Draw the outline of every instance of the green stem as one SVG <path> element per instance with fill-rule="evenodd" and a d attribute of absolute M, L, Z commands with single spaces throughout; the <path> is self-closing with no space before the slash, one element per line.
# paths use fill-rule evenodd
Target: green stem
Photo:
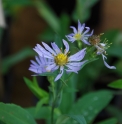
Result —
<path fill-rule="evenodd" d="M 53 124 L 54 112 L 54 104 L 52 105 L 51 114 L 51 124 Z"/>
<path fill-rule="evenodd" d="M 82 49 L 82 44 L 81 40 L 77 40 L 77 44 L 79 49 Z"/>
<path fill-rule="evenodd" d="M 52 105 L 51 114 L 51 124 L 55 123 L 54 122 L 54 112 L 55 104 L 62 90 L 64 85 L 63 86 L 63 82 L 62 85 L 59 90 L 55 97 L 55 98 Z"/>

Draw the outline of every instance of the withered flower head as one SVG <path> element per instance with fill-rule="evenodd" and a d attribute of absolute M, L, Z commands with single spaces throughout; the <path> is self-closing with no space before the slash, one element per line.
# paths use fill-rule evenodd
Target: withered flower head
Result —
<path fill-rule="evenodd" d="M 88 38 L 88 42 L 89 41 L 91 45 L 98 45 L 99 44 L 101 40 L 100 39 L 101 35 L 103 35 L 103 33 L 102 33 L 98 35 L 93 35 Z"/>
<path fill-rule="evenodd" d="M 102 55 L 103 61 L 105 66 L 110 69 L 116 69 L 116 67 L 115 66 L 111 66 L 106 63 L 105 59 L 107 59 L 106 55 L 105 57 L 106 53 L 106 49 L 108 49 L 109 48 L 111 43 L 109 44 L 107 39 L 104 39 L 103 43 L 99 43 L 101 42 L 100 38 L 102 34 L 103 36 L 103 33 L 99 35 L 94 35 L 90 36 L 88 40 L 91 45 L 92 45 L 97 49 L 96 54 L 98 55 Z"/>

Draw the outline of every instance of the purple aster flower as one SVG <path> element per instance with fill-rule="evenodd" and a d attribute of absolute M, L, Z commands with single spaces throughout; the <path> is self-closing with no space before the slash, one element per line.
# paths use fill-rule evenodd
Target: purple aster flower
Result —
<path fill-rule="evenodd" d="M 84 57 L 86 52 L 86 48 L 83 49 L 73 55 L 69 56 L 68 57 L 69 51 L 69 43 L 68 45 L 67 41 L 63 40 L 63 43 L 65 47 L 65 50 L 63 51 L 60 49 L 59 48 L 55 43 L 51 43 L 52 48 L 47 45 L 46 43 L 42 42 L 42 43 L 44 47 L 43 47 L 40 45 L 38 43 L 34 49 L 38 54 L 39 56 L 39 58 L 36 57 L 36 59 L 38 63 L 37 63 L 33 61 L 31 61 L 32 63 L 29 69 L 30 70 L 38 74 L 40 73 L 47 72 L 52 72 L 59 69 L 59 74 L 56 76 L 55 81 L 59 80 L 63 74 L 64 70 L 67 72 L 71 72 L 78 73 L 78 72 L 83 64 L 88 60 L 86 60 L 81 62 L 81 61 Z M 43 60 L 45 61 L 42 61 Z"/>
<path fill-rule="evenodd" d="M 88 33 L 90 30 L 90 28 L 89 27 L 85 27 L 85 24 L 81 24 L 79 20 L 78 21 L 78 29 L 74 28 L 76 27 L 71 26 L 69 27 L 73 29 L 73 33 L 72 33 L 68 35 L 66 35 L 67 39 L 73 43 L 73 42 L 77 40 L 81 40 L 83 42 L 88 45 L 90 45 L 89 41 L 88 43 L 88 38 L 93 35 L 93 29 L 90 34 Z"/>
<path fill-rule="evenodd" d="M 35 56 L 36 62 L 32 60 L 31 59 L 31 63 L 29 69 L 29 70 L 33 72 L 37 75 L 38 75 L 42 73 L 47 72 L 46 67 L 46 65 L 52 64 L 51 60 L 40 56 Z"/>

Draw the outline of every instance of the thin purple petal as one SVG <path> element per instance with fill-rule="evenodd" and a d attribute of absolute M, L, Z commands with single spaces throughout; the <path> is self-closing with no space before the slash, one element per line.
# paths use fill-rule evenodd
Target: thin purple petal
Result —
<path fill-rule="evenodd" d="M 57 54 L 61 53 L 61 51 L 58 46 L 54 43 L 51 43 L 51 44 L 53 48 Z"/>
<path fill-rule="evenodd" d="M 46 50 L 47 50 L 54 55 L 55 55 L 57 54 L 53 51 L 55 50 L 51 50 L 53 49 L 49 47 L 46 43 L 42 42 L 42 43 L 44 46 Z"/>
<path fill-rule="evenodd" d="M 38 65 L 35 61 L 31 60 L 31 63 L 36 66 L 38 66 Z"/>
<path fill-rule="evenodd" d="M 51 70 L 54 71 L 56 70 L 60 67 L 58 65 L 56 66 Z"/>
<path fill-rule="evenodd" d="M 41 57 L 45 57 L 48 58 L 53 59 L 53 58 L 52 54 L 45 50 L 41 45 L 37 44 L 37 45 L 34 49 Z"/>
<path fill-rule="evenodd" d="M 85 60 L 81 62 L 71 62 L 66 65 L 77 66 L 75 67 L 80 66 L 81 66 L 86 62 L 89 60 Z"/>
<path fill-rule="evenodd" d="M 93 35 L 94 30 L 92 30 L 90 34 L 85 34 L 86 37 L 89 37 Z"/>
<path fill-rule="evenodd" d="M 85 27 L 86 29 L 86 30 L 83 34 L 83 35 L 89 32 L 90 30 L 90 28 L 89 27 Z"/>
<path fill-rule="evenodd" d="M 47 65 L 46 69 L 48 73 L 49 72 L 54 68 L 57 66 L 56 65 L 54 62 L 52 65 Z"/>
<path fill-rule="evenodd" d="M 116 69 L 116 67 L 115 66 L 111 66 L 106 63 L 105 59 L 107 59 L 107 57 L 102 54 L 103 59 L 104 63 L 105 66 L 110 69 Z"/>
<path fill-rule="evenodd" d="M 89 45 L 91 45 L 87 40 L 83 39 L 82 41 L 86 44 Z"/>
<path fill-rule="evenodd" d="M 63 39 L 63 43 L 64 43 L 66 49 L 65 50 L 64 54 L 67 54 L 69 50 L 69 45 L 66 40 Z"/>
<path fill-rule="evenodd" d="M 77 32 L 76 28 L 72 26 L 69 27 L 72 28 L 74 33 L 76 34 Z"/>
<path fill-rule="evenodd" d="M 85 48 L 81 50 L 75 54 L 69 57 L 68 59 L 69 63 L 71 61 L 79 61 L 83 59 L 85 55 L 86 51 L 86 48 Z"/>
<path fill-rule="evenodd" d="M 82 26 L 79 20 L 78 21 L 78 33 L 82 33 L 85 27 L 85 23 L 82 24 Z"/>
<path fill-rule="evenodd" d="M 59 80 L 63 74 L 63 70 L 64 68 L 62 65 L 60 68 L 60 72 L 55 79 L 55 81 Z"/>
<path fill-rule="evenodd" d="M 72 36 L 68 35 L 66 35 L 66 38 L 73 43 L 76 39 Z"/>

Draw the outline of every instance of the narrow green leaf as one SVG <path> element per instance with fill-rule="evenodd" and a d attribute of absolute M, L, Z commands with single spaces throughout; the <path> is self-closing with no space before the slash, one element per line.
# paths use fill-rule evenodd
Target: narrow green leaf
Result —
<path fill-rule="evenodd" d="M 62 98 L 62 94 L 63 86 L 62 82 L 59 80 L 56 82 L 54 82 L 54 77 L 50 76 L 48 78 L 49 83 L 50 81 L 51 86 L 49 88 L 50 93 L 48 94 L 50 95 L 49 98 L 49 102 L 50 106 L 54 106 L 55 108 L 59 106 Z"/>
<path fill-rule="evenodd" d="M 12 104 L 8 104 L 0 103 L 0 120 L 6 124 L 36 124 L 35 120 L 33 118 L 30 114 L 31 113 L 29 113 L 25 110 L 19 106 Z"/>
<path fill-rule="evenodd" d="M 37 114 L 41 109 L 43 104 L 47 104 L 49 99 L 50 98 L 44 97 L 46 98 L 43 98 L 37 103 L 35 111 Z"/>
<path fill-rule="evenodd" d="M 5 73 L 10 69 L 10 67 L 14 66 L 15 64 L 25 59 L 26 58 L 34 55 L 34 51 L 33 53 L 32 49 L 28 48 L 25 48 L 23 49 L 17 53 L 13 55 L 11 55 L 7 57 L 2 60 L 2 72 Z"/>
<path fill-rule="evenodd" d="M 102 91 L 92 92 L 87 94 L 80 98 L 72 107 L 70 111 L 71 114 L 79 114 L 84 116 L 87 122 L 88 123 L 92 123 L 95 118 L 101 110 L 105 108 L 113 97 L 113 95 L 110 91 L 104 90 L 100 90 Z"/>
<path fill-rule="evenodd" d="M 110 87 L 115 88 L 122 89 L 122 79 L 114 81 L 111 83 L 107 85 Z"/>
<path fill-rule="evenodd" d="M 68 121 L 69 117 L 65 115 L 62 115 L 57 119 L 56 124 L 64 124 Z"/>
<path fill-rule="evenodd" d="M 63 93 L 61 103 L 59 107 L 60 109 L 63 114 L 68 113 L 74 104 L 74 103 L 76 96 L 74 95 L 77 95 L 73 92 L 72 92 L 68 90 L 74 89 L 74 91 L 76 87 L 76 83 L 73 83 L 77 81 L 77 74 L 72 73 L 71 77 L 67 78 L 66 83 L 68 86 L 65 86 L 63 90 Z M 65 73 L 64 77 L 66 75 Z"/>
<path fill-rule="evenodd" d="M 79 123 L 80 124 L 87 124 L 85 118 L 81 115 L 70 115 L 68 114 L 67 116 L 73 119 Z"/>
<path fill-rule="evenodd" d="M 41 16 L 46 20 L 49 25 L 55 32 L 59 32 L 60 28 L 59 23 L 59 21 L 55 14 L 50 7 L 51 6 L 48 6 L 45 2 L 41 0 L 42 1 L 35 1 L 34 3 Z"/>
<path fill-rule="evenodd" d="M 58 92 L 58 95 L 56 99 L 56 101 L 54 105 L 55 108 L 58 108 L 60 106 L 62 98 L 62 90 L 59 94 Z"/>
<path fill-rule="evenodd" d="M 47 92 L 45 91 L 40 87 L 36 84 L 35 86 L 35 83 L 34 83 L 30 80 L 25 77 L 24 76 L 24 80 L 29 89 L 31 90 L 36 97 L 40 99 L 43 98 L 47 97 L 48 98 L 49 97 Z"/>
<path fill-rule="evenodd" d="M 44 120 L 50 119 L 51 115 L 51 107 L 47 106 L 43 106 L 41 107 L 40 107 L 38 111 L 36 109 L 38 108 L 34 107 L 26 108 L 27 111 L 36 119 L 46 119 Z M 57 108 L 54 109 L 54 115 L 56 119 L 58 117 L 61 116 L 61 113 L 59 109 Z"/>
<path fill-rule="evenodd" d="M 72 16 L 74 20 L 74 21 L 78 21 L 78 18 L 81 22 L 85 22 L 90 16 L 91 12 L 91 10 L 90 10 L 93 5 L 97 2 L 99 1 L 97 0 L 89 0 L 91 1 L 87 0 L 77 0 L 76 3 L 77 1 L 75 9 L 72 15 Z"/>
<path fill-rule="evenodd" d="M 42 106 L 44 107 L 41 107 L 40 111 L 36 111 L 36 107 L 34 107 L 26 108 L 27 111 L 36 119 L 45 119 L 50 118 L 51 108 L 46 106 Z"/>
<path fill-rule="evenodd" d="M 39 87 L 37 80 L 35 76 L 33 76 L 33 84 L 37 87 Z"/>
<path fill-rule="evenodd" d="M 60 21 L 59 19 L 60 23 L 60 26 L 61 24 L 60 29 L 60 35 L 62 39 L 64 39 L 66 34 L 68 34 L 68 32 L 70 24 L 70 20 L 69 15 L 65 14 L 67 13 L 62 13 L 61 17 L 60 15 Z"/>
<path fill-rule="evenodd" d="M 78 122 L 79 124 L 86 124 L 85 118 L 82 116 L 81 115 L 69 115 L 69 114 L 68 115 L 63 115 L 59 117 L 58 120 L 56 121 L 56 124 L 65 124 L 66 123 L 67 124 L 67 123 L 72 123 L 73 124 L 73 121 L 71 121 L 71 119 L 75 120 L 76 122 Z M 70 119 L 70 121 L 68 121 Z M 71 121 L 71 122 L 70 121 Z"/>
<path fill-rule="evenodd" d="M 41 88 L 38 84 L 37 79 L 36 81 L 36 77 L 33 77 L 33 82 L 32 82 L 37 89 L 40 93 L 40 94 L 42 97 L 43 98 L 48 98 L 49 94 L 48 96 L 48 92 L 47 92 Z"/>
<path fill-rule="evenodd" d="M 98 123 L 96 124 L 117 124 L 117 122 L 118 122 L 116 118 L 112 118 L 108 119 Z"/>

